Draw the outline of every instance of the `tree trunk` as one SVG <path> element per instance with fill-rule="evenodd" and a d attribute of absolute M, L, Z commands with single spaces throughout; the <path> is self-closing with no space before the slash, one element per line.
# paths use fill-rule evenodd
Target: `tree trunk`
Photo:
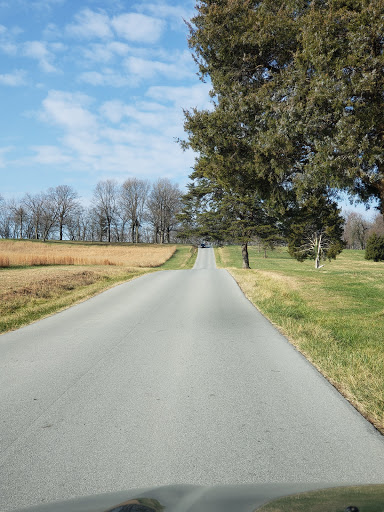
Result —
<path fill-rule="evenodd" d="M 317 246 L 316 247 L 315 268 L 315 269 L 319 269 L 323 267 L 323 265 L 320 265 L 321 252 L 322 242 L 322 237 L 320 236 L 318 240 L 316 242 Z"/>
<path fill-rule="evenodd" d="M 139 228 L 140 224 L 137 218 L 135 221 L 135 243 L 138 244 L 139 240 Z"/>
<path fill-rule="evenodd" d="M 59 219 L 59 238 L 61 242 L 63 239 L 63 225 L 64 221 L 63 216 L 60 216 Z"/>
<path fill-rule="evenodd" d="M 247 243 L 243 243 L 241 249 L 242 247 L 242 253 L 243 263 L 242 268 L 245 269 L 250 269 L 249 262 L 248 250 Z"/>

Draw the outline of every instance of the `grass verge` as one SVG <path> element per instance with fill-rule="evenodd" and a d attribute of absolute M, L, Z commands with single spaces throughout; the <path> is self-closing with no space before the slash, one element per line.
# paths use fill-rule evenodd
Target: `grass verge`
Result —
<path fill-rule="evenodd" d="M 239 247 L 223 247 L 216 250 L 217 265 L 228 269 L 246 295 L 264 315 L 268 317 L 282 332 L 357 409 L 384 434 L 384 292 L 383 264 L 365 261 L 363 251 L 345 251 L 335 260 L 319 270 L 314 270 L 312 261 L 299 263 L 289 257 L 285 250 L 275 252 L 265 260 L 255 247 L 250 247 L 250 263 L 253 270 L 241 270 L 241 252 Z"/>
<path fill-rule="evenodd" d="M 161 270 L 170 270 L 189 269 L 193 268 L 197 255 L 197 246 L 182 245 L 178 245 L 174 254 L 164 263 L 158 268 Z"/>

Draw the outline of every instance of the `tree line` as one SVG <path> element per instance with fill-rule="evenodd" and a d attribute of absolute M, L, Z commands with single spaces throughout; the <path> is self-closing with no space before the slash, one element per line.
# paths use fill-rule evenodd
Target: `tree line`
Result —
<path fill-rule="evenodd" d="M 362 214 L 355 212 L 349 212 L 345 217 L 345 221 L 343 238 L 348 249 L 366 250 L 366 248 L 368 239 L 374 234 L 378 236 L 384 236 L 384 220 L 382 215 L 378 214 L 371 220 L 366 219 Z"/>
<path fill-rule="evenodd" d="M 384 95 L 384 0 L 219 0 L 200 0 L 196 6 L 196 14 L 189 24 L 189 45 L 193 52 L 201 80 L 210 80 L 213 109 L 185 111 L 186 140 L 180 142 L 184 148 L 191 148 L 198 154 L 183 207 L 184 230 L 205 232 L 214 238 L 229 235 L 242 244 L 243 266 L 249 268 L 247 245 L 254 235 L 266 239 L 282 234 L 287 237 L 291 254 L 300 260 L 310 254 L 336 256 L 343 248 L 343 220 L 337 204 L 338 194 L 343 193 L 364 203 L 376 200 L 382 213 L 384 209 Z M 225 233 L 219 231 L 219 218 L 225 227 Z"/>
<path fill-rule="evenodd" d="M 51 239 L 81 241 L 134 242 L 171 243 L 177 236 L 178 221 L 177 216 L 180 210 L 182 193 L 178 185 L 174 184 L 167 178 L 160 178 L 152 184 L 147 180 L 135 178 L 129 178 L 120 185 L 114 180 L 110 179 L 99 181 L 94 188 L 91 204 L 87 206 L 82 205 L 78 194 L 74 188 L 68 185 L 61 185 L 35 194 L 27 193 L 20 199 L 5 200 L 0 194 L 0 238 L 47 240 Z"/>

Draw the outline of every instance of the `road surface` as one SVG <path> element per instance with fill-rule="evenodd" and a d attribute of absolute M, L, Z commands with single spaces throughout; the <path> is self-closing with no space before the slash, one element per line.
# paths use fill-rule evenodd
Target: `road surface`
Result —
<path fill-rule="evenodd" d="M 177 483 L 194 484 L 239 484 L 273 482 L 384 483 L 384 439 L 273 327 L 246 299 L 227 271 L 215 269 L 213 249 L 200 249 L 194 270 L 156 272 L 111 289 L 79 305 L 19 330 L 0 336 L 0 509 L 4 510 L 72 497 L 126 489 Z"/>

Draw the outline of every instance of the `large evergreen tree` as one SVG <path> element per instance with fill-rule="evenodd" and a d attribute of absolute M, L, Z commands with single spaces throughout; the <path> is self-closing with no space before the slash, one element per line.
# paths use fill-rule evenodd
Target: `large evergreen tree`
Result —
<path fill-rule="evenodd" d="M 193 181 L 189 185 L 189 190 L 183 199 L 184 207 L 179 218 L 182 227 L 179 236 L 194 241 L 201 239 L 220 243 L 225 241 L 242 244 L 243 268 L 249 268 L 248 243 L 257 238 L 267 246 L 271 246 L 273 242 L 281 240 L 280 227 L 279 221 L 269 210 L 267 206 L 256 194 L 249 191 L 241 196 L 237 190 L 230 190 L 224 188 L 212 179 L 207 178 L 194 171 L 191 176 Z"/>
<path fill-rule="evenodd" d="M 187 145 L 199 153 L 195 168 L 199 174 L 218 183 L 226 192 L 240 198 L 255 194 L 269 207 L 282 214 L 294 204 L 300 203 L 314 189 L 323 189 L 326 198 L 328 189 L 345 190 L 365 201 L 375 198 L 382 204 L 384 194 L 383 143 L 383 46 L 384 0 L 289 0 L 285 1 L 267 0 L 202 0 L 196 5 L 197 15 L 191 20 L 189 43 L 194 52 L 202 80 L 211 79 L 214 110 L 186 112 Z"/>

